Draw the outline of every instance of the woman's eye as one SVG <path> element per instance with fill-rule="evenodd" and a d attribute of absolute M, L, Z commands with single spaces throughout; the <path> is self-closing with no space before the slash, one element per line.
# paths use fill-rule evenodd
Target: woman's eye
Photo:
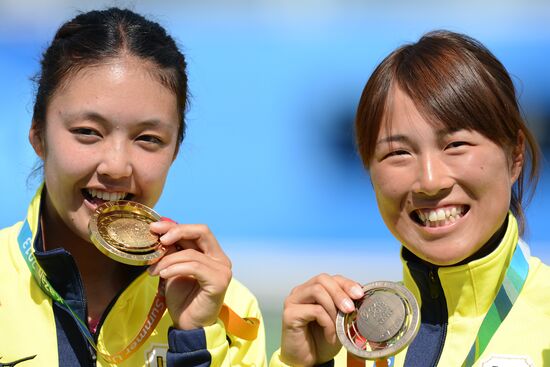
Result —
<path fill-rule="evenodd" d="M 395 149 L 397 150 L 392 150 L 386 153 L 382 153 L 382 154 L 379 159 L 379 161 L 389 160 L 393 162 L 401 162 L 401 160 L 406 158 L 410 155 L 409 151 L 401 149 Z"/>
<path fill-rule="evenodd" d="M 142 141 L 149 143 L 161 145 L 163 144 L 163 142 L 159 137 L 152 135 L 142 135 L 138 137 L 137 140 Z"/>
<path fill-rule="evenodd" d="M 95 135 L 99 136 L 99 134 L 96 130 L 89 128 L 77 128 L 70 130 L 75 134 L 88 136 Z"/>
<path fill-rule="evenodd" d="M 91 144 L 96 142 L 100 139 L 102 138 L 101 134 L 96 130 L 92 128 L 83 127 L 79 127 L 71 130 L 71 132 L 75 137 L 76 139 L 82 143 L 87 144 Z"/>
<path fill-rule="evenodd" d="M 395 150 L 388 153 L 384 156 L 384 158 L 397 157 L 405 155 L 406 155 L 409 153 L 405 150 Z"/>
<path fill-rule="evenodd" d="M 463 141 L 456 141 L 449 143 L 447 146 L 447 148 L 458 148 L 460 147 L 470 145 L 467 142 Z"/>

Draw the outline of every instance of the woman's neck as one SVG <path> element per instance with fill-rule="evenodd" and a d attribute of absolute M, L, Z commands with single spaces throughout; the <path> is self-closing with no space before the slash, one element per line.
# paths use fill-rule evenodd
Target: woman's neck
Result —
<path fill-rule="evenodd" d="M 508 216 L 506 216 L 504 222 L 501 226 L 483 246 L 476 252 L 472 255 L 460 262 L 454 265 L 462 265 L 470 262 L 484 257 L 488 255 L 496 249 L 499 245 L 504 237 L 508 227 Z"/>
<path fill-rule="evenodd" d="M 111 301 L 128 282 L 129 273 L 127 267 L 110 259 L 99 251 L 92 243 L 80 237 L 68 227 L 47 199 L 43 203 L 41 218 L 44 250 L 50 250 L 56 248 L 62 248 L 69 252 L 75 261 L 81 276 L 88 301 L 88 314 L 95 319 L 99 318 Z"/>
<path fill-rule="evenodd" d="M 486 256 L 492 252 L 498 247 L 502 240 L 508 228 L 508 215 L 501 226 L 481 248 L 473 254 L 467 258 L 457 263 L 448 266 L 456 266 L 463 265 L 472 261 L 482 258 Z M 421 259 L 405 247 L 403 247 L 402 253 L 405 260 L 424 264 L 430 268 L 439 268 L 440 266 Z"/>

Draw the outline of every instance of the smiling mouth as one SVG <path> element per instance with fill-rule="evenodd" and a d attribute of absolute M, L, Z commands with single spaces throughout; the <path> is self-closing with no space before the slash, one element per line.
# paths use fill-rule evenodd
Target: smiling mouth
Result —
<path fill-rule="evenodd" d="M 449 206 L 441 208 L 421 209 L 414 210 L 410 215 L 413 220 L 422 226 L 427 227 L 443 227 L 454 223 L 462 217 L 469 211 L 470 207 L 466 205 L 456 205 L 454 206 Z"/>
<path fill-rule="evenodd" d="M 85 199 L 91 203 L 96 205 L 100 205 L 106 202 L 111 201 L 126 200 L 130 200 L 134 195 L 124 192 L 111 192 L 103 191 L 95 189 L 82 189 L 81 192 Z"/>

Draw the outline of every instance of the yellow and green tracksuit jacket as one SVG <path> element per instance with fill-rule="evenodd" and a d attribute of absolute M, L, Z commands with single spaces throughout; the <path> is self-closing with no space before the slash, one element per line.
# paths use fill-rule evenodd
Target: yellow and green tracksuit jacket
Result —
<path fill-rule="evenodd" d="M 113 366 L 97 355 L 77 326 L 75 318 L 43 292 L 31 274 L 18 246 L 18 237 L 23 221 L 11 227 L 0 230 L 0 366 L 22 359 L 29 359 L 19 362 L 17 367 L 48 366 Z M 116 365 L 133 367 L 144 366 L 264 366 L 266 362 L 263 323 L 257 301 L 249 291 L 236 280 L 232 280 L 226 293 L 224 301 L 238 316 L 261 319 L 257 338 L 249 342 L 227 332 L 223 322 L 219 319 L 216 324 L 200 329 L 186 331 L 173 329 L 169 313 L 165 311 L 160 321 L 143 345 L 125 361 Z M 111 304 L 103 316 L 93 336 L 99 349 L 113 355 L 128 346 L 141 329 L 156 294 L 159 278 L 149 276 L 141 267 L 135 267 L 134 278 Z M 60 248 L 42 252 L 39 218 L 41 198 L 40 189 L 28 209 L 27 220 L 31 230 L 36 259 L 45 271 L 51 284 L 82 320 L 86 320 L 86 301 L 78 269 L 70 254 Z"/>
<path fill-rule="evenodd" d="M 421 305 L 421 327 L 412 344 L 389 361 L 389 366 L 410 366 L 414 367 L 431 366 L 461 366 L 470 350 L 483 320 L 498 292 L 518 241 L 518 227 L 515 219 L 510 213 L 502 239 L 496 248 L 487 255 L 463 265 L 444 267 L 432 267 L 423 263 L 405 249 L 402 250 L 404 284 L 415 296 Z M 478 358 L 474 365 L 495 367 L 502 366 L 550 366 L 550 268 L 535 257 L 528 257 L 529 269 L 527 279 L 512 308 L 490 341 L 482 355 Z M 343 347 L 333 361 L 326 362 L 326 366 L 346 366 L 347 354 Z M 270 367 L 284 366 L 277 351 L 271 358 Z M 365 366 L 374 366 L 373 362 L 366 361 Z"/>

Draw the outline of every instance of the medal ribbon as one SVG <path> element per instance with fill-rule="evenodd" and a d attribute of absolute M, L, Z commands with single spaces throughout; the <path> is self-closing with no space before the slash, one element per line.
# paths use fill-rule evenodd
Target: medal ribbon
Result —
<path fill-rule="evenodd" d="M 529 251 L 527 244 L 520 239 L 517 244 L 515 250 L 501 286 L 481 325 L 475 340 L 462 366 L 465 367 L 471 367 L 483 353 L 493 336 L 512 308 L 520 293 L 524 285 L 527 278 L 529 267 L 528 263 Z"/>
<path fill-rule="evenodd" d="M 347 356 L 346 367 L 365 367 L 367 363 L 363 360 L 356 357 L 348 351 Z M 372 367 L 389 367 L 393 366 L 394 360 L 394 356 L 391 356 L 386 358 L 382 359 L 375 360 L 372 365 Z"/>
<path fill-rule="evenodd" d="M 39 264 L 34 254 L 32 242 L 32 232 L 26 219 L 18 236 L 18 243 L 21 254 L 33 277 L 41 289 L 45 293 L 61 307 L 72 315 L 77 322 L 76 324 L 89 343 L 101 358 L 110 363 L 119 364 L 125 360 L 143 345 L 160 321 L 166 308 L 165 293 L 165 282 L 160 278 L 158 289 L 144 323 L 137 334 L 127 347 L 112 355 L 102 353 L 97 347 L 94 339 L 85 322 L 79 318 L 62 297 L 57 292 L 49 282 L 46 273 Z M 219 317 L 225 325 L 227 331 L 236 336 L 246 340 L 254 340 L 257 335 L 260 323 L 258 319 L 254 318 L 240 318 L 233 310 L 223 303 Z"/>
<path fill-rule="evenodd" d="M 71 314 L 77 322 L 76 324 L 89 343 L 101 358 L 110 363 L 118 364 L 125 360 L 143 344 L 153 331 L 162 317 L 166 306 L 164 292 L 164 282 L 159 282 L 159 287 L 145 321 L 137 335 L 128 346 L 119 352 L 112 355 L 105 354 L 98 350 L 94 339 L 85 322 L 78 317 L 77 315 L 51 285 L 47 278 L 47 275 L 38 262 L 34 254 L 32 243 L 32 233 L 26 219 L 18 237 L 19 248 L 28 267 L 36 282 L 44 292 L 62 308 Z"/>

